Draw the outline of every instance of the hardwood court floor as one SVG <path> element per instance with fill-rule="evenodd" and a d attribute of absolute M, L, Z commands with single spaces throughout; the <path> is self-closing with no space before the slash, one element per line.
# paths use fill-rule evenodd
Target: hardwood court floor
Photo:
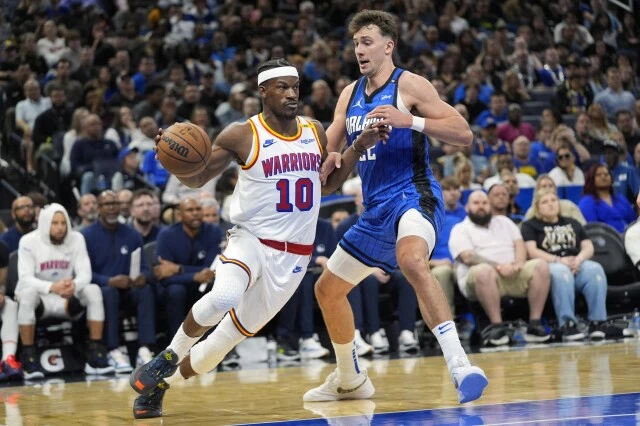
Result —
<path fill-rule="evenodd" d="M 282 421 L 363 414 L 361 418 L 332 424 L 366 424 L 373 414 L 414 410 L 436 410 L 449 407 L 460 407 L 444 363 L 441 357 L 364 361 L 377 389 L 374 401 L 303 404 L 301 397 L 306 390 L 319 384 L 335 368 L 334 364 L 313 364 L 301 367 L 248 369 L 233 372 L 213 373 L 188 381 L 183 387 L 174 387 L 166 394 L 164 407 L 165 418 L 133 421 L 131 409 L 135 394 L 129 387 L 127 378 L 69 383 L 57 378 L 38 385 L 0 388 L 0 396 L 4 402 L 0 407 L 0 422 L 19 425 L 105 425 L 109 424 L 166 425 L 204 424 L 215 425 Z M 493 419 L 499 419 L 505 403 L 547 400 L 570 397 L 640 392 L 640 341 L 634 340 L 623 343 L 518 350 L 506 352 L 474 354 L 471 360 L 484 369 L 490 381 L 484 396 L 474 404 L 467 404 L 459 413 L 494 404 L 491 408 Z M 443 424 L 430 414 L 430 421 L 403 424 Z M 507 424 L 534 423 L 537 414 L 534 410 L 526 416 L 533 421 Z M 389 422 L 374 421 L 374 424 L 398 424 L 394 421 Z"/>

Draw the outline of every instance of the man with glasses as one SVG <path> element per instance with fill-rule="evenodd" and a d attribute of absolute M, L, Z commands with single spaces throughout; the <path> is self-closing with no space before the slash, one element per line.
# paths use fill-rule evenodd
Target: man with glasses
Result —
<path fill-rule="evenodd" d="M 150 242 L 156 241 L 159 232 L 161 228 L 154 220 L 154 207 L 159 203 L 153 192 L 147 189 L 139 189 L 133 193 L 131 204 L 131 226 L 139 233 L 143 240 L 144 245 Z"/>
<path fill-rule="evenodd" d="M 32 231 L 35 219 L 34 202 L 28 197 L 23 196 L 16 198 L 12 204 L 12 217 L 15 224 L 0 236 L 0 238 L 7 246 L 10 253 L 18 249 L 20 239 L 27 233 Z"/>
<path fill-rule="evenodd" d="M 152 356 L 148 346 L 155 344 L 155 300 L 152 286 L 148 283 L 151 276 L 144 255 L 140 255 L 140 274 L 131 279 L 131 254 L 143 245 L 142 237 L 132 228 L 118 222 L 120 205 L 113 191 L 108 190 L 101 193 L 98 198 L 98 221 L 81 231 L 85 238 L 92 269 L 92 282 L 98 284 L 102 289 L 105 311 L 105 323 L 104 338 L 110 362 L 115 368 L 117 374 L 133 371 L 128 358 L 119 350 L 119 314 L 121 306 L 137 316 L 139 339 L 139 347 L 136 364 L 141 365 L 151 360 Z"/>

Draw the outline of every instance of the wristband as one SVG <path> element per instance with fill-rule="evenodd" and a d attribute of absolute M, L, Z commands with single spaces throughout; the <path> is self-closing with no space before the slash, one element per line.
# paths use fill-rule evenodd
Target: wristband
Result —
<path fill-rule="evenodd" d="M 422 133 L 425 127 L 425 119 L 422 117 L 413 116 L 413 119 L 412 124 L 410 128 L 415 131 L 421 132 Z"/>
<path fill-rule="evenodd" d="M 363 155 L 366 151 L 366 149 L 364 150 L 359 151 L 355 146 L 355 140 L 350 147 L 351 148 L 359 155 Z"/>

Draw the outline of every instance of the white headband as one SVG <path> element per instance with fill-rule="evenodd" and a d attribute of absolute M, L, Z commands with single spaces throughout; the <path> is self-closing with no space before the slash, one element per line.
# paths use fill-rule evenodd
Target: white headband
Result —
<path fill-rule="evenodd" d="M 295 77 L 299 77 L 298 73 L 296 68 L 292 66 L 286 66 L 282 67 L 279 67 L 260 72 L 258 76 L 258 85 L 260 85 L 264 82 L 271 79 L 279 77 L 285 77 L 290 76 Z"/>

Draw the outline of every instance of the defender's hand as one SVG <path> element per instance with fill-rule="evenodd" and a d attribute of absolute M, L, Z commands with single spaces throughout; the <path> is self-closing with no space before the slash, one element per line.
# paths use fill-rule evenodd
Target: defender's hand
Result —
<path fill-rule="evenodd" d="M 373 127 L 388 126 L 399 128 L 410 128 L 413 122 L 413 117 L 409 114 L 403 113 L 391 105 L 384 105 L 374 108 L 367 116 L 367 118 L 376 118 L 382 120 L 373 123 Z"/>
<path fill-rule="evenodd" d="M 163 129 L 161 128 L 159 128 L 157 134 L 155 138 L 155 144 L 153 148 L 154 151 L 156 155 L 155 154 L 155 159 L 158 160 L 158 156 L 157 155 L 158 151 L 158 147 L 157 147 L 161 139 L 161 137 L 163 133 Z"/>
<path fill-rule="evenodd" d="M 376 145 L 381 140 L 384 144 L 388 141 L 390 134 L 391 128 L 387 126 L 382 126 L 368 125 L 353 143 L 357 151 L 363 151 L 372 147 Z"/>
<path fill-rule="evenodd" d="M 330 152 L 325 159 L 321 166 L 320 174 L 320 178 L 322 185 L 326 184 L 328 176 L 332 173 L 334 169 L 339 169 L 341 166 L 341 154 L 338 152 Z"/>

